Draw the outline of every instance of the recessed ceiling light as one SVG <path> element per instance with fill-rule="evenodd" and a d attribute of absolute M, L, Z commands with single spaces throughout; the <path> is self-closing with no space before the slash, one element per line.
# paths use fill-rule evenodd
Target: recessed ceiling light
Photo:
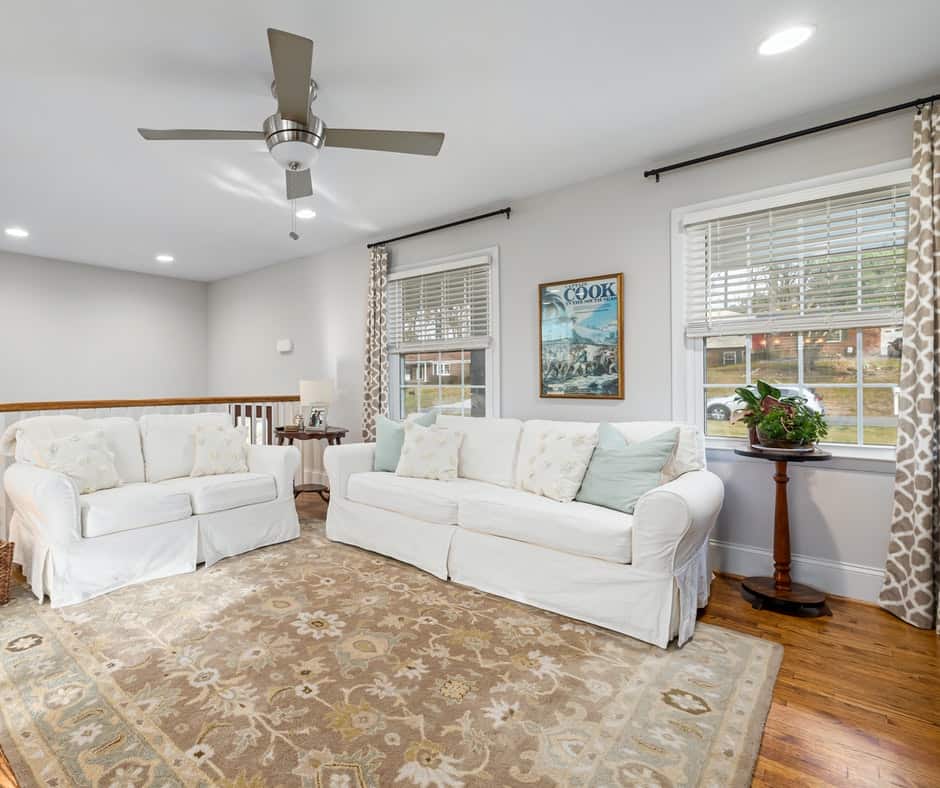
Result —
<path fill-rule="evenodd" d="M 763 41 L 758 50 L 761 55 L 774 55 L 788 51 L 806 42 L 815 32 L 815 27 L 808 25 L 798 25 L 780 31 L 772 35 Z"/>
<path fill-rule="evenodd" d="M 16 238 L 25 238 L 29 236 L 29 232 L 25 229 L 20 227 L 9 227 L 5 229 L 5 235 Z"/>
<path fill-rule="evenodd" d="M 311 219 L 316 217 L 316 212 L 311 209 L 306 208 L 296 211 L 296 217 L 302 219 Z"/>
<path fill-rule="evenodd" d="M 158 254 L 155 258 L 158 263 L 168 264 L 174 262 L 174 256 L 167 254 Z"/>

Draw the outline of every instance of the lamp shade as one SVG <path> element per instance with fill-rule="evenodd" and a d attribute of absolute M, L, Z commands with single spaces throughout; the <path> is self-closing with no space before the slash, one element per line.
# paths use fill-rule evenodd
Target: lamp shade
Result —
<path fill-rule="evenodd" d="M 334 394 L 333 380 L 327 379 L 320 380 L 301 380 L 299 384 L 299 392 L 301 404 L 328 404 L 332 402 Z"/>

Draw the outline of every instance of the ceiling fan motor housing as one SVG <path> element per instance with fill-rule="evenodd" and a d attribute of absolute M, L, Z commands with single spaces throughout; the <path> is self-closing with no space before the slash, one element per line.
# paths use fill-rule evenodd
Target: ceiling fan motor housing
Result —
<path fill-rule="evenodd" d="M 263 124 L 267 148 L 275 160 L 284 170 L 299 171 L 309 169 L 315 162 L 324 143 L 326 128 L 320 118 L 310 113 L 307 125 L 284 119 L 278 114 L 270 115 Z"/>

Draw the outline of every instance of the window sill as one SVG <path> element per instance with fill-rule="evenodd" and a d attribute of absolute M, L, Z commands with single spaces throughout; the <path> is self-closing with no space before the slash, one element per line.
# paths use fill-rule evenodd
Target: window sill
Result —
<path fill-rule="evenodd" d="M 827 462 L 811 464 L 814 470 L 850 470 L 893 474 L 895 470 L 895 449 L 891 447 L 865 447 L 834 444 L 823 444 L 822 448 L 833 455 L 833 459 Z M 733 457 L 733 461 L 756 462 L 763 462 L 759 459 L 748 458 L 733 454 L 734 449 L 745 448 L 746 444 L 742 439 L 707 437 L 705 441 L 706 451 L 717 461 L 727 461 Z"/>

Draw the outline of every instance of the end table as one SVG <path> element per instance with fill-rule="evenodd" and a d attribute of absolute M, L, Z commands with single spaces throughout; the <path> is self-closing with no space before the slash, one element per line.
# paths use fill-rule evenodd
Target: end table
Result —
<path fill-rule="evenodd" d="M 734 450 L 737 455 L 768 460 L 776 463 L 774 479 L 776 486 L 774 524 L 774 577 L 747 577 L 742 582 L 742 592 L 755 609 L 770 608 L 797 615 L 832 615 L 823 592 L 809 586 L 792 581 L 790 571 L 791 561 L 787 485 L 788 481 L 787 468 L 789 462 L 808 462 L 829 460 L 832 455 L 818 449 L 811 452 L 786 452 L 769 449 L 748 448 Z"/>
<path fill-rule="evenodd" d="M 340 445 L 343 438 L 348 434 L 348 428 L 327 426 L 326 428 L 317 428 L 311 427 L 295 430 L 288 430 L 283 427 L 276 427 L 275 432 L 275 437 L 278 445 L 282 445 L 286 442 L 291 446 L 295 440 L 303 441 L 310 440 L 327 440 L 329 445 Z M 294 486 L 294 498 L 303 493 L 317 493 L 325 503 L 329 501 L 329 489 L 326 485 L 315 483 L 304 483 L 303 453 L 301 450 L 301 483 Z"/>

